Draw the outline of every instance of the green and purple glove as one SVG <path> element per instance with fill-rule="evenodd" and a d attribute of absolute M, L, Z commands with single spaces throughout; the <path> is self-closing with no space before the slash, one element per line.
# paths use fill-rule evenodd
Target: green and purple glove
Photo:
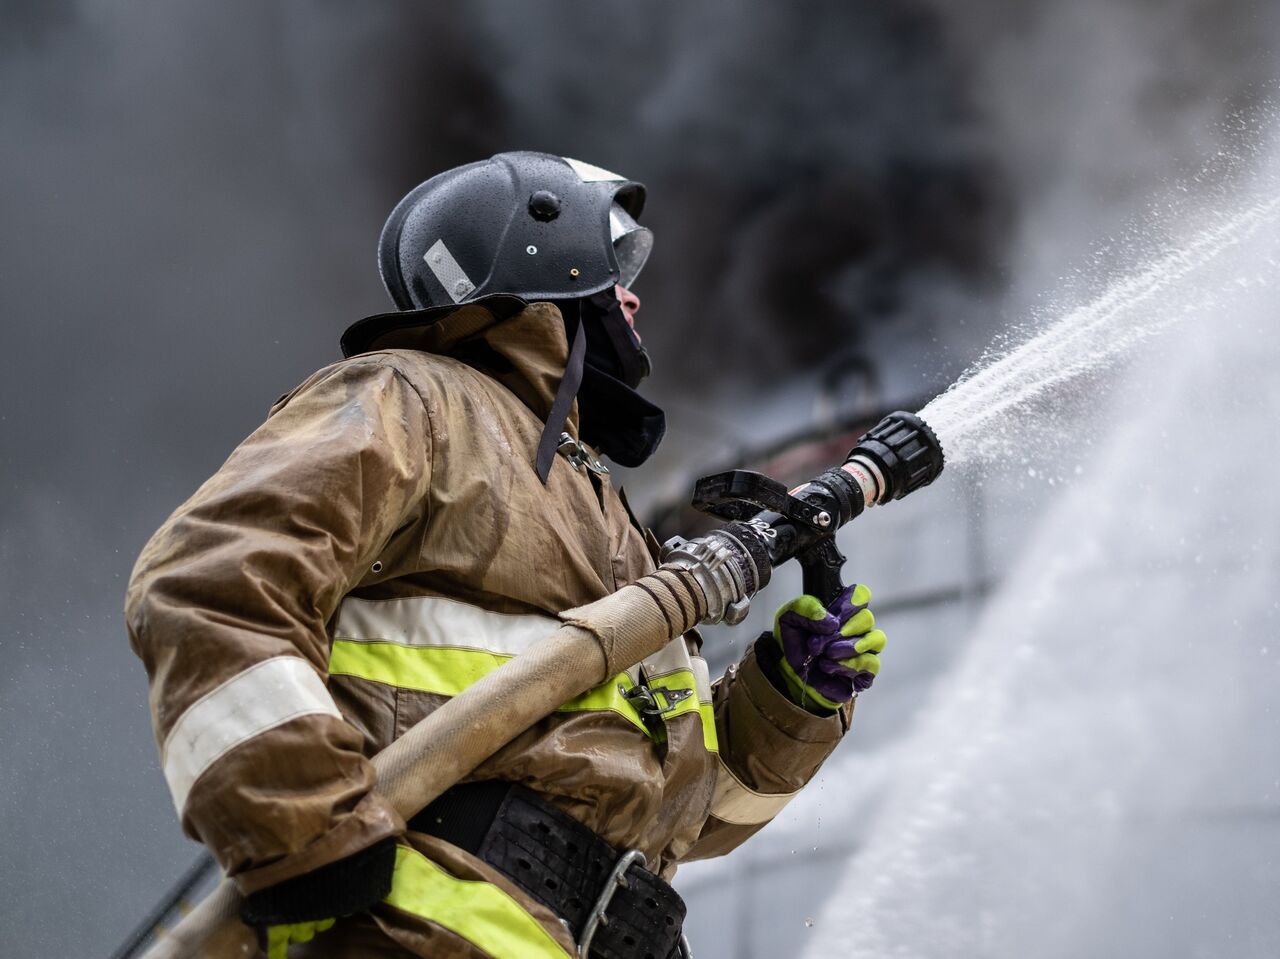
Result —
<path fill-rule="evenodd" d="M 783 653 L 779 665 L 791 699 L 800 706 L 836 710 L 872 685 L 880 666 L 879 655 L 886 645 L 886 635 L 875 627 L 875 618 L 868 606 L 872 595 L 866 585 L 848 587 L 828 608 L 812 595 L 803 595 L 782 606 L 776 614 L 773 636 Z"/>

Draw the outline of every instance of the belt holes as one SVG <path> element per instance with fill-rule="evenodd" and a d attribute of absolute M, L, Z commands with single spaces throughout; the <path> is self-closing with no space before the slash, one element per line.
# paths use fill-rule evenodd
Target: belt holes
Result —
<path fill-rule="evenodd" d="M 570 856 L 577 856 L 579 852 L 578 846 L 572 842 L 567 843 L 567 851 Z"/>
<path fill-rule="evenodd" d="M 675 920 L 669 915 L 665 917 L 666 924 L 669 926 L 675 926 Z"/>
<path fill-rule="evenodd" d="M 645 898 L 645 903 L 648 907 L 652 909 L 656 909 L 659 907 L 659 903 L 652 897 Z"/>
<path fill-rule="evenodd" d="M 556 880 L 552 878 L 547 878 L 544 882 L 545 886 L 550 890 L 554 890 L 558 888 L 558 884 Z"/>
<path fill-rule="evenodd" d="M 517 860 L 517 865 L 522 869 L 528 870 L 527 869 L 531 868 L 530 862 L 525 859 L 521 858 Z"/>
<path fill-rule="evenodd" d="M 656 959 L 656 957 L 651 953 L 645 953 L 644 955 L 644 959 Z"/>
<path fill-rule="evenodd" d="M 635 943 L 635 938 L 629 935 L 623 935 L 623 943 L 627 946 L 633 946 Z"/>
<path fill-rule="evenodd" d="M 376 574 L 381 572 L 385 566 L 381 560 L 378 560 L 373 563 L 371 568 L 372 572 Z"/>
<path fill-rule="evenodd" d="M 537 822 L 536 827 L 541 833 L 545 835 L 550 833 L 550 827 L 544 822 Z"/>

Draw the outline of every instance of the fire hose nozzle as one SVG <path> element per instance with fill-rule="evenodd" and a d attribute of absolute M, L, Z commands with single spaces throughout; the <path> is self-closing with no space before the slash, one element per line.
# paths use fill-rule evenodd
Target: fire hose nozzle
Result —
<path fill-rule="evenodd" d="M 662 561 L 691 573 L 708 601 L 704 622 L 738 622 L 745 616 L 749 598 L 768 582 L 773 567 L 795 557 L 801 561 L 806 592 L 830 604 L 843 591 L 840 574 L 844 559 L 833 542 L 836 529 L 860 515 L 866 507 L 902 497 L 936 479 L 943 467 L 943 450 L 934 432 L 915 414 L 896 411 L 862 436 L 841 468 L 829 470 L 794 490 L 760 473 L 738 469 L 707 476 L 698 481 L 693 498 L 694 507 L 731 523 L 693 542 L 677 538 L 666 543 Z"/>
<path fill-rule="evenodd" d="M 861 437 L 842 468 L 856 479 L 863 490 L 868 506 L 901 498 L 935 480 L 942 471 L 945 462 L 942 446 L 931 428 L 916 414 L 900 411 L 885 416 L 876 426 Z"/>

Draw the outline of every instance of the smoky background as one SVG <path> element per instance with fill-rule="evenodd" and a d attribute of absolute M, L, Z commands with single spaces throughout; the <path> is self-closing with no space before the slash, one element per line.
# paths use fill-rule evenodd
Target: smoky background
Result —
<path fill-rule="evenodd" d="M 578 157 L 646 182 L 657 247 L 640 283 L 640 326 L 656 366 L 645 392 L 668 411 L 671 432 L 657 458 L 624 480 L 642 513 L 687 492 L 692 477 L 743 449 L 786 437 L 842 405 L 909 405 L 941 389 L 1168 184 L 1183 181 L 1251 137 L 1274 83 L 1280 16 L 1271 4 L 1241 0 L 1083 0 L 1079 3 L 909 0 L 880 4 L 812 0 L 791 4 L 578 2 L 359 5 L 328 0 L 167 4 L 10 0 L 0 11 L 0 293 L 4 335 L 0 397 L 0 936 L 6 956 L 106 955 L 197 852 L 180 834 L 155 756 L 141 666 L 128 650 L 119 608 L 133 559 L 149 535 L 262 419 L 270 402 L 337 355 L 337 336 L 352 319 L 388 308 L 373 258 L 380 224 L 402 193 L 436 171 L 507 149 L 540 149 Z M 1023 480 L 1000 483 L 980 550 L 957 525 L 975 506 L 965 490 L 939 495 L 940 508 L 902 504 L 902 543 L 863 575 L 890 601 L 946 567 L 1000 577 L 1013 562 L 1026 524 L 1053 492 Z M 923 688 L 949 640 L 960 643 L 982 609 L 973 587 L 939 614 L 914 652 L 893 630 L 878 722 L 866 703 L 864 749 L 911 720 L 914 699 L 884 688 L 899 668 L 907 691 Z M 696 929 L 699 955 L 746 955 L 751 948 L 725 930 L 747 912 L 739 896 Z M 805 909 L 778 903 L 784 943 L 800 948 Z M 835 392 L 822 386 L 847 366 L 859 372 Z"/>

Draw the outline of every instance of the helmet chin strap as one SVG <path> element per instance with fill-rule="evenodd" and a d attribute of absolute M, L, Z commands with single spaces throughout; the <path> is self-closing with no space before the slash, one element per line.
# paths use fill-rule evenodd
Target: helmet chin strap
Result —
<path fill-rule="evenodd" d="M 535 463 L 536 472 L 541 482 L 546 485 L 559 443 L 563 427 L 582 382 L 584 361 L 586 353 L 586 337 L 585 326 L 579 308 L 576 327 L 566 366 L 539 440 Z"/>

